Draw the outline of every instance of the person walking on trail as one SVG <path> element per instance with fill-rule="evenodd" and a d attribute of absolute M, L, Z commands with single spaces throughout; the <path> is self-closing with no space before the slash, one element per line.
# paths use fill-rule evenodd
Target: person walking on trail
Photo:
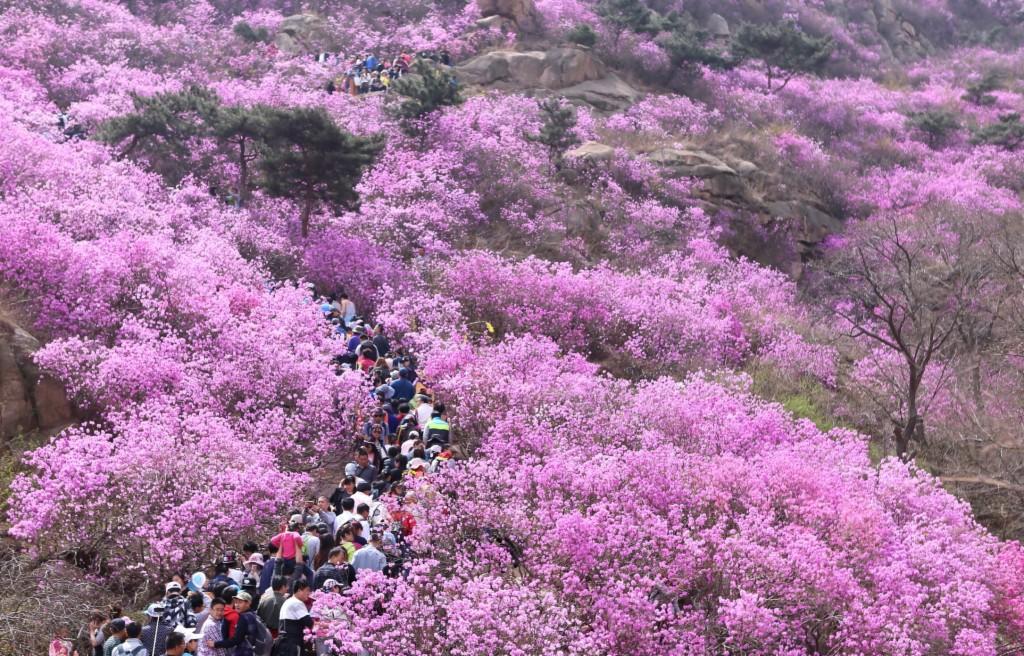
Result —
<path fill-rule="evenodd" d="M 165 586 L 165 597 L 162 602 L 164 609 L 161 622 L 173 627 L 181 625 L 188 629 L 196 626 L 196 619 L 187 598 L 182 595 L 182 585 L 176 581 L 170 581 Z"/>
<path fill-rule="evenodd" d="M 371 484 L 377 476 L 378 472 L 376 467 L 370 464 L 368 451 L 364 447 L 360 447 L 357 452 L 355 461 L 351 462 L 346 465 L 345 474 L 361 480 Z"/>
<path fill-rule="evenodd" d="M 257 615 L 269 629 L 272 636 L 276 638 L 279 633 L 280 610 L 287 598 L 288 583 L 286 578 L 282 576 L 275 576 L 271 586 L 260 598 L 257 611 Z"/>
<path fill-rule="evenodd" d="M 314 562 L 319 551 L 320 547 L 320 543 L 318 527 L 319 523 L 319 516 L 314 524 L 313 522 L 307 523 L 303 536 L 304 562 L 309 563 Z"/>
<path fill-rule="evenodd" d="M 304 581 L 297 581 L 292 587 L 292 596 L 286 600 L 281 609 L 280 618 L 280 628 L 282 636 L 279 654 L 281 656 L 301 656 L 305 630 L 313 628 L 313 622 L 306 605 L 311 592 L 310 585 Z"/>
<path fill-rule="evenodd" d="M 141 639 L 149 653 L 158 655 L 163 653 L 165 649 L 168 636 L 172 633 L 174 627 L 161 621 L 164 614 L 165 608 L 160 604 L 152 604 L 146 609 L 146 614 L 150 621 L 146 627 L 142 629 Z"/>
<path fill-rule="evenodd" d="M 342 293 L 338 302 L 340 315 L 343 322 L 347 327 L 352 322 L 356 315 L 356 309 L 355 305 L 348 297 L 347 293 Z"/>
<path fill-rule="evenodd" d="M 251 642 L 256 635 L 255 618 L 250 611 L 252 599 L 250 595 L 244 591 L 238 593 L 233 600 L 234 607 L 238 614 L 238 621 L 232 637 L 218 641 L 207 641 L 207 646 L 214 648 L 225 648 L 232 649 L 233 656 L 253 656 L 254 652 Z"/>
<path fill-rule="evenodd" d="M 415 393 L 415 385 L 409 381 L 410 370 L 403 368 L 398 371 L 398 379 L 391 382 L 390 386 L 394 391 L 394 398 L 396 402 L 408 401 L 412 399 Z"/>
<path fill-rule="evenodd" d="M 370 539 L 368 544 L 357 551 L 352 562 L 352 566 L 356 573 L 362 570 L 383 571 L 387 564 L 387 559 L 382 550 L 382 532 L 374 528 L 370 534 Z"/>
<path fill-rule="evenodd" d="M 335 530 L 336 513 L 331 508 L 330 500 L 325 496 L 319 496 L 317 502 L 320 522 L 326 525 L 329 531 L 333 534 Z"/>
<path fill-rule="evenodd" d="M 216 598 L 211 603 L 209 618 L 200 631 L 200 637 L 198 649 L 198 656 L 228 656 L 227 649 L 208 646 L 225 639 L 222 628 L 222 623 L 224 619 L 225 603 L 224 599 Z"/>
<path fill-rule="evenodd" d="M 316 590 L 322 589 L 326 581 L 331 580 L 336 580 L 343 588 L 349 585 L 351 578 L 351 571 L 347 563 L 347 553 L 345 548 L 339 546 L 332 549 L 328 557 L 328 561 L 316 571 L 312 588 Z"/>
<path fill-rule="evenodd" d="M 121 618 L 115 618 L 108 623 L 110 637 L 106 639 L 102 646 L 102 656 L 112 656 L 116 648 L 128 639 L 127 630 L 127 623 Z"/>
<path fill-rule="evenodd" d="M 185 653 L 186 639 L 185 634 L 174 632 L 169 635 L 164 652 L 166 656 L 181 656 Z"/>
<path fill-rule="evenodd" d="M 425 434 L 426 442 L 428 446 L 432 443 L 440 444 L 444 446 L 448 444 L 450 437 L 450 426 L 446 420 L 446 409 L 443 403 L 439 403 L 434 408 L 431 419 L 427 423 L 425 430 Z"/>
<path fill-rule="evenodd" d="M 117 646 L 112 652 L 112 656 L 147 656 L 150 654 L 142 640 L 142 626 L 134 621 L 126 625 L 125 633 L 126 637 L 125 641 Z"/>
<path fill-rule="evenodd" d="M 270 541 L 271 545 L 278 547 L 279 551 L 279 557 L 282 559 L 283 565 L 282 573 L 286 576 L 290 576 L 296 569 L 296 565 L 302 562 L 302 553 L 303 541 L 301 536 L 298 532 L 300 525 L 294 522 L 289 525 L 287 529 L 276 535 Z"/>

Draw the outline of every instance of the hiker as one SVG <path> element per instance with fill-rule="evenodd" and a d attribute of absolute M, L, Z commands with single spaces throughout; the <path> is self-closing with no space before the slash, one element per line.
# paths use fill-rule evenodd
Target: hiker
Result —
<path fill-rule="evenodd" d="M 307 523 L 305 530 L 302 536 L 304 553 L 304 561 L 308 563 L 315 561 L 317 554 L 320 548 L 320 544 L 318 527 L 319 523 L 319 516 L 315 521 Z"/>
<path fill-rule="evenodd" d="M 126 639 L 112 651 L 112 656 L 149 656 L 149 652 L 146 645 L 142 642 L 142 626 L 134 622 L 126 624 L 125 633 Z"/>
<path fill-rule="evenodd" d="M 370 534 L 370 539 L 368 544 L 356 552 L 352 563 L 352 567 L 357 573 L 362 570 L 383 571 L 387 563 L 387 558 L 381 550 L 382 546 L 382 531 L 374 529 Z"/>
<path fill-rule="evenodd" d="M 188 599 L 182 596 L 182 585 L 176 581 L 170 581 L 165 586 L 165 596 L 161 603 L 164 608 L 161 622 L 173 627 L 181 625 L 187 628 L 194 628 L 196 620 L 189 603 Z"/>
<path fill-rule="evenodd" d="M 278 570 L 283 568 L 283 561 L 278 557 L 279 549 L 278 545 L 268 544 L 267 546 L 269 557 L 266 561 L 261 573 L 259 584 L 257 591 L 261 595 L 271 586 L 273 577 L 277 574 L 282 573 Z"/>
<path fill-rule="evenodd" d="M 186 645 L 185 635 L 177 632 L 173 632 L 168 637 L 165 648 L 165 652 L 166 656 L 182 656 L 185 651 L 185 643 Z"/>
<path fill-rule="evenodd" d="M 280 651 L 276 653 L 282 656 L 299 656 L 302 652 L 305 631 L 313 627 L 313 622 L 306 605 L 311 590 L 309 584 L 304 581 L 297 581 L 292 588 L 292 596 L 288 598 L 282 606 L 280 614 L 280 628 L 281 634 Z"/>
<path fill-rule="evenodd" d="M 273 637 L 277 638 L 279 631 L 279 620 L 280 610 L 287 597 L 288 583 L 286 578 L 282 576 L 275 576 L 270 587 L 263 594 L 259 600 L 257 614 L 270 631 Z"/>
<path fill-rule="evenodd" d="M 369 453 L 365 447 L 361 447 L 357 450 L 355 461 L 347 464 L 345 470 L 346 476 L 352 476 L 367 482 L 372 482 L 376 477 L 378 473 L 378 469 L 369 463 Z"/>
<path fill-rule="evenodd" d="M 290 576 L 294 571 L 297 563 L 302 562 L 302 553 L 303 541 L 301 535 L 297 532 L 301 525 L 293 521 L 288 527 L 288 529 L 276 535 L 271 539 L 270 544 L 279 548 L 279 557 L 282 559 L 283 565 L 282 573 L 286 576 Z M 295 516 L 291 517 L 294 521 Z"/>
<path fill-rule="evenodd" d="M 412 399 L 415 394 L 415 385 L 409 379 L 410 373 L 408 369 L 403 368 L 398 370 L 398 379 L 391 382 L 390 386 L 394 391 L 394 398 L 398 401 L 408 401 Z"/>
<path fill-rule="evenodd" d="M 114 618 L 108 624 L 110 635 L 104 642 L 101 647 L 101 652 L 102 656 L 112 656 L 116 648 L 128 639 L 127 628 L 127 623 L 121 618 Z"/>
<path fill-rule="evenodd" d="M 318 508 L 320 521 L 324 524 L 326 524 L 331 533 L 333 533 L 336 519 L 336 514 L 332 511 L 329 499 L 325 496 L 319 496 L 317 500 L 317 506 Z"/>
<path fill-rule="evenodd" d="M 173 627 L 161 621 L 165 611 L 165 607 L 160 604 L 151 604 L 144 613 L 149 619 L 149 624 L 142 629 L 140 639 L 150 654 L 163 654 L 165 649 L 168 636 L 173 632 Z"/>
<path fill-rule="evenodd" d="M 217 641 L 207 640 L 206 647 L 217 648 L 228 648 L 233 649 L 233 654 L 237 656 L 252 656 L 254 652 L 249 640 L 255 633 L 256 629 L 252 622 L 256 621 L 250 610 L 252 598 L 247 592 L 242 591 L 235 596 L 233 602 L 234 608 L 238 615 L 237 624 L 231 637 Z"/>
<path fill-rule="evenodd" d="M 228 656 L 226 649 L 208 646 L 223 640 L 222 623 L 224 619 L 225 600 L 218 598 L 211 601 L 209 620 L 205 622 L 200 632 L 198 651 L 198 656 Z"/>
<path fill-rule="evenodd" d="M 313 584 L 314 589 L 319 590 L 323 588 L 326 581 L 331 579 L 335 580 L 344 587 L 348 586 L 351 579 L 351 570 L 347 562 L 347 554 L 345 548 L 339 546 L 333 548 L 328 556 L 328 561 L 316 571 Z"/>
<path fill-rule="evenodd" d="M 450 436 L 450 427 L 445 418 L 446 412 L 446 407 L 442 402 L 435 406 L 430 418 L 425 428 L 425 436 L 428 447 L 432 442 L 447 446 Z"/>
<path fill-rule="evenodd" d="M 330 503 L 339 514 L 342 512 L 342 503 L 344 499 L 350 497 L 355 491 L 356 482 L 354 476 L 346 475 L 340 482 L 332 494 L 330 499 Z M 335 533 L 340 526 L 340 523 L 336 520 L 333 529 Z"/>

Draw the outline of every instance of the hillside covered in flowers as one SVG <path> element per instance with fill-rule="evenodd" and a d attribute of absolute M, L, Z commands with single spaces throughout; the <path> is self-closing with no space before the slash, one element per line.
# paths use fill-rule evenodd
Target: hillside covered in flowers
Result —
<path fill-rule="evenodd" d="M 250 539 L 263 546 L 305 499 L 331 494 L 386 393 L 355 351 L 362 325 L 331 310 L 341 294 L 396 352 L 415 357 L 420 382 L 447 411 L 454 457 L 374 499 L 414 518 L 401 569 L 360 573 L 344 593 L 316 590 L 310 603 L 319 653 L 473 655 L 857 654 L 990 656 L 1024 651 L 1024 375 L 1024 85 L 1024 8 L 1018 0 L 315 0 L 0 0 L 0 419 L 5 539 L 0 545 L 0 655 L 43 653 L 56 635 L 73 639 L 93 608 L 118 602 L 128 615 L 160 597 L 172 575 L 202 571 Z"/>

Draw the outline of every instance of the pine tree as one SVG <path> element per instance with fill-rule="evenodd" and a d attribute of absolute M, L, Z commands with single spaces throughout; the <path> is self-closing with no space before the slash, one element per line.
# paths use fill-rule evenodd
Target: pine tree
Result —
<path fill-rule="evenodd" d="M 980 80 L 967 85 L 963 99 L 974 104 L 982 106 L 990 106 L 996 102 L 996 97 L 990 93 L 1002 87 L 1002 78 L 996 71 L 990 71 L 983 76 Z"/>
<path fill-rule="evenodd" d="M 237 22 L 233 29 L 234 34 L 245 41 L 252 43 L 270 43 L 271 37 L 267 29 L 263 27 L 258 28 L 254 28 L 248 23 L 244 21 Z"/>
<path fill-rule="evenodd" d="M 244 205 L 248 198 L 250 190 L 249 176 L 250 166 L 259 156 L 259 146 L 267 136 L 268 120 L 272 110 L 266 106 L 259 105 L 251 107 L 224 107 L 211 117 L 211 134 L 233 158 L 238 168 L 238 175 L 236 186 L 239 206 Z"/>
<path fill-rule="evenodd" d="M 613 47 L 617 47 L 622 34 L 629 31 L 654 35 L 660 30 L 658 15 L 638 0 L 600 0 L 596 7 L 596 12 L 613 32 Z"/>
<path fill-rule="evenodd" d="M 417 60 L 410 74 L 402 77 L 392 87 L 393 92 L 404 98 L 400 103 L 391 107 L 392 114 L 402 121 L 404 130 L 411 135 L 417 134 L 420 128 L 419 123 L 426 116 L 441 107 L 461 104 L 464 100 L 454 77 L 446 67 L 431 64 L 422 60 Z"/>
<path fill-rule="evenodd" d="M 689 75 L 694 74 L 701 65 L 720 70 L 725 70 L 735 67 L 738 61 L 717 49 L 708 47 L 710 36 L 707 31 L 698 28 L 690 21 L 673 12 L 665 19 L 664 24 L 669 30 L 669 36 L 660 40 L 658 44 L 666 53 L 674 69 L 681 69 Z"/>
<path fill-rule="evenodd" d="M 914 113 L 909 114 L 907 124 L 911 127 L 917 129 L 926 135 L 927 142 L 930 147 L 935 147 L 951 134 L 960 128 L 960 124 L 955 114 L 948 110 L 940 109 L 931 109 Z"/>
<path fill-rule="evenodd" d="M 302 236 L 308 236 L 310 217 L 320 203 L 353 209 L 358 197 L 355 187 L 363 172 L 372 162 L 383 146 L 381 139 L 355 136 L 339 128 L 323 109 L 296 108 L 285 110 L 269 110 L 266 117 L 265 144 L 259 166 L 261 174 L 261 187 L 272 196 L 294 199 L 302 205 L 301 220 Z"/>
<path fill-rule="evenodd" d="M 538 103 L 543 122 L 539 132 L 535 134 L 527 135 L 529 140 L 545 145 L 549 150 L 552 161 L 559 167 L 566 150 L 581 142 L 573 130 L 577 123 L 577 118 L 575 108 L 559 99 L 555 98 L 550 98 Z"/>
<path fill-rule="evenodd" d="M 587 47 L 593 47 L 597 41 L 597 35 L 589 24 L 581 23 L 575 26 L 566 36 L 567 40 L 572 43 Z"/>
<path fill-rule="evenodd" d="M 1014 150 L 1024 142 L 1024 125 L 1021 121 L 1021 113 L 1008 113 L 1000 116 L 998 122 L 982 127 L 974 131 L 971 143 L 980 144 L 987 144 L 999 146 L 1007 150 Z"/>
<path fill-rule="evenodd" d="M 109 119 L 98 127 L 96 138 L 112 145 L 121 147 L 118 158 L 141 157 L 147 160 L 152 168 L 160 172 L 169 184 L 176 184 L 187 174 L 196 170 L 190 147 L 194 140 L 209 135 L 209 120 L 218 110 L 220 103 L 216 93 L 204 87 L 193 85 L 182 91 L 161 93 L 145 97 L 133 93 L 134 112 Z"/>
<path fill-rule="evenodd" d="M 766 93 L 772 93 L 779 91 L 785 87 L 795 74 L 803 72 L 812 73 L 819 72 L 831 56 L 834 46 L 832 39 L 811 37 L 790 23 L 770 25 L 747 25 L 742 28 L 737 36 L 736 52 L 740 57 L 760 60 L 764 63 L 767 80 Z M 775 79 L 781 79 L 782 83 L 777 87 L 772 87 Z"/>

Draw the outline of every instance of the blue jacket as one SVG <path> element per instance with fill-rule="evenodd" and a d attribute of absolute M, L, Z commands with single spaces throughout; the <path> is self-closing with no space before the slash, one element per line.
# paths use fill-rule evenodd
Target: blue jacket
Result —
<path fill-rule="evenodd" d="M 395 391 L 395 399 L 398 399 L 407 401 L 413 398 L 415 391 L 415 385 L 408 380 L 399 378 L 398 380 L 393 381 L 390 385 Z"/>

